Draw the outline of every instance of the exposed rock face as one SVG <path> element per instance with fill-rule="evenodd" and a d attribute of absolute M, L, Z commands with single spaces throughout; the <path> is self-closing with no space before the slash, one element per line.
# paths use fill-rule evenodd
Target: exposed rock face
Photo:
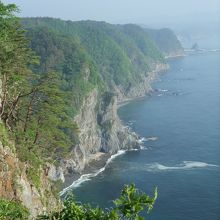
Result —
<path fill-rule="evenodd" d="M 54 209 L 57 205 L 58 201 L 53 195 L 51 181 L 65 181 L 65 176 L 79 176 L 83 171 L 87 165 L 103 157 L 107 158 L 121 149 L 129 150 L 127 149 L 139 148 L 138 136 L 123 125 L 118 117 L 117 112 L 118 103 L 139 97 L 143 97 L 148 93 L 152 91 L 151 84 L 159 72 L 168 69 L 167 64 L 158 63 L 154 64 L 156 69 L 152 72 L 140 73 L 141 82 L 137 85 L 126 88 L 120 86 L 112 85 L 112 90 L 103 94 L 97 89 L 93 89 L 84 101 L 82 105 L 79 113 L 74 119 L 78 125 L 80 130 L 79 137 L 79 142 L 74 148 L 68 157 L 60 161 L 60 166 L 57 167 L 51 164 L 47 164 L 45 168 L 40 170 L 40 187 L 34 186 L 28 178 L 27 172 L 28 168 L 28 164 L 20 162 L 16 154 L 7 146 L 3 146 L 0 139 L 0 197 L 8 199 L 15 199 L 21 201 L 30 211 L 32 219 L 45 210 L 49 211 Z M 82 69 L 84 80 L 88 82 L 91 72 L 89 67 L 85 65 Z M 168 57 L 183 55 L 183 50 L 180 49 L 163 54 Z M 2 85 L 0 80 L 0 94 Z M 1 95 L 0 97 L 0 109 L 1 107 Z"/>
<path fill-rule="evenodd" d="M 30 219 L 32 219 L 45 210 L 50 210 L 54 209 L 57 205 L 57 200 L 52 193 L 51 188 L 51 184 L 48 179 L 43 170 L 41 174 L 41 184 L 40 188 L 37 188 L 28 180 L 26 171 L 28 165 L 19 161 L 15 153 L 8 147 L 2 145 L 0 140 L 0 198 L 5 198 L 10 200 L 14 199 L 22 202 L 22 204 L 28 208 L 31 214 Z"/>
<path fill-rule="evenodd" d="M 73 176 L 74 176 L 74 173 L 81 173 L 86 166 L 101 152 L 110 155 L 116 153 L 121 149 L 127 149 L 139 148 L 138 140 L 138 136 L 122 124 L 117 114 L 117 108 L 118 102 L 122 102 L 131 99 L 144 96 L 151 91 L 152 91 L 151 84 L 160 71 L 168 70 L 168 64 L 156 64 L 155 70 L 142 77 L 143 81 L 135 87 L 132 87 L 126 90 L 122 88 L 114 86 L 113 92 L 107 92 L 101 95 L 95 88 L 84 101 L 79 114 L 75 118 L 75 122 L 78 124 L 80 132 L 79 137 L 79 143 L 73 150 L 72 154 L 67 158 L 61 161 L 61 166 L 65 173 Z"/>
<path fill-rule="evenodd" d="M 154 71 L 146 75 L 141 83 L 135 87 L 132 87 L 126 90 L 123 88 L 115 87 L 112 92 L 107 92 L 101 95 L 98 89 L 94 89 L 83 102 L 80 112 L 74 119 L 78 125 L 80 131 L 78 144 L 71 153 L 68 158 L 62 160 L 59 167 L 49 164 L 42 170 L 41 168 L 40 187 L 36 188 L 28 179 L 27 174 L 28 165 L 19 161 L 16 155 L 9 147 L 3 146 L 0 139 L 0 197 L 19 200 L 30 210 L 31 218 L 33 218 L 45 210 L 49 211 L 53 209 L 57 206 L 57 200 L 52 193 L 52 188 L 50 180 L 54 181 L 61 180 L 63 183 L 65 180 L 64 175 L 72 177 L 81 173 L 90 162 L 98 160 L 103 157 L 107 158 L 121 149 L 131 149 L 139 147 L 137 135 L 130 131 L 127 127 L 123 126 L 117 114 L 117 110 L 118 102 L 142 96 L 151 91 L 151 83 L 160 71 L 167 69 L 167 64 L 159 64 Z"/>
<path fill-rule="evenodd" d="M 79 137 L 79 143 L 73 150 L 71 158 L 62 161 L 61 165 L 66 172 L 73 175 L 75 171 L 76 172 L 82 172 L 86 165 L 99 155 L 100 152 L 112 154 L 116 153 L 119 149 L 127 149 L 138 148 L 138 137 L 127 128 L 122 125 L 117 115 L 117 96 L 113 93 L 107 92 L 101 96 L 99 95 L 97 90 L 95 88 L 83 103 L 80 113 L 75 119 L 79 127 L 80 132 Z"/>
<path fill-rule="evenodd" d="M 150 72 L 148 72 L 144 75 L 140 75 L 141 79 L 141 83 L 140 83 L 137 85 L 128 89 L 121 88 L 119 87 L 115 87 L 118 99 L 118 102 L 121 102 L 136 98 L 145 96 L 147 94 L 153 91 L 151 85 L 152 83 L 158 75 L 158 73 L 166 70 L 169 68 L 168 64 L 162 63 L 156 63 L 155 66 L 154 71 Z"/>
<path fill-rule="evenodd" d="M 68 158 L 63 159 L 58 167 L 48 163 L 44 170 L 41 168 L 40 187 L 38 188 L 31 183 L 27 176 L 27 164 L 20 162 L 15 153 L 8 147 L 3 146 L 0 139 L 0 197 L 8 199 L 15 199 L 22 202 L 22 204 L 28 208 L 31 214 L 30 220 L 47 210 L 47 212 L 56 208 L 58 204 L 58 200 L 54 196 L 52 192 L 52 186 L 50 181 L 56 181 L 60 180 L 64 183 L 66 175 L 70 180 L 74 178 L 75 175 L 77 178 L 90 163 L 103 158 L 107 159 L 111 155 L 122 149 L 129 150 L 127 149 L 139 148 L 138 136 L 122 124 L 117 114 L 118 102 L 121 102 L 138 97 L 141 97 L 152 91 L 151 84 L 160 71 L 166 70 L 169 67 L 165 64 L 158 64 L 153 72 L 147 73 L 146 76 L 142 76 L 142 82 L 135 87 L 127 89 L 115 86 L 112 92 L 108 92 L 101 94 L 98 89 L 94 89 L 83 102 L 81 109 L 79 113 L 74 120 L 78 124 L 80 132 L 78 145 L 72 151 Z"/>
<path fill-rule="evenodd" d="M 117 112 L 117 98 L 114 93 L 109 92 L 104 94 L 101 100 L 99 111 L 97 119 L 98 119 L 97 122 L 101 129 L 101 150 L 102 152 L 114 154 L 115 153 L 119 150 L 122 149 L 127 149 L 138 148 L 138 138 L 135 134 L 130 132 L 126 127 L 124 127 L 118 117 Z"/>
<path fill-rule="evenodd" d="M 76 116 L 75 120 L 79 127 L 80 132 L 79 137 L 79 143 L 76 148 L 75 148 L 73 153 L 74 157 L 74 159 L 78 165 L 77 169 L 81 170 L 84 169 L 85 163 L 88 162 L 90 155 L 100 151 L 101 141 L 101 133 L 99 128 L 97 124 L 97 114 L 98 98 L 99 100 L 98 93 L 98 92 L 95 88 L 84 101 L 83 105 L 82 105 L 80 113 Z"/>
<path fill-rule="evenodd" d="M 35 219 L 36 216 L 43 213 L 45 211 L 52 211 L 57 207 L 59 202 L 53 193 L 51 180 L 54 181 L 60 180 L 64 181 L 63 171 L 61 167 L 56 168 L 54 165 L 48 164 L 48 169 L 46 170 L 42 168 L 39 170 L 40 176 L 40 185 L 38 188 L 32 184 L 27 175 L 27 171 L 29 165 L 20 161 L 17 156 L 15 148 L 13 143 L 8 143 L 9 146 L 3 146 L 3 139 L 0 133 L 0 198 L 4 198 L 10 200 L 15 200 L 19 201 L 29 210 L 30 214 L 30 219 Z M 1 79 L 0 81 L 0 103 L 1 101 Z"/>
<path fill-rule="evenodd" d="M 47 175 L 50 180 L 55 181 L 61 180 L 63 183 L 65 180 L 64 173 L 62 167 L 58 166 L 60 167 L 57 167 L 53 165 L 48 163 L 47 166 L 48 172 L 47 170 Z"/>

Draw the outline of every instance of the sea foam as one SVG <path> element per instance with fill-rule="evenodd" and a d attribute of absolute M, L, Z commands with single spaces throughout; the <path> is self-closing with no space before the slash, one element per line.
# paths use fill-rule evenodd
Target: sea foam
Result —
<path fill-rule="evenodd" d="M 91 178 L 95 177 L 104 171 L 108 165 L 110 163 L 117 157 L 125 153 L 127 151 L 123 150 L 119 150 L 116 154 L 112 155 L 107 161 L 104 167 L 103 167 L 97 171 L 93 173 L 85 174 L 83 174 L 80 178 L 76 180 L 69 186 L 64 189 L 59 193 L 60 195 L 61 196 L 65 194 L 66 192 L 70 190 L 78 187 L 83 183 L 88 181 L 92 179 Z"/>
<path fill-rule="evenodd" d="M 183 162 L 175 166 L 166 166 L 162 164 L 158 163 L 147 164 L 145 165 L 145 169 L 150 172 L 164 171 L 181 170 L 187 170 L 199 168 L 214 167 L 220 167 L 217 165 L 211 164 L 203 162 L 193 161 L 183 161 Z"/>

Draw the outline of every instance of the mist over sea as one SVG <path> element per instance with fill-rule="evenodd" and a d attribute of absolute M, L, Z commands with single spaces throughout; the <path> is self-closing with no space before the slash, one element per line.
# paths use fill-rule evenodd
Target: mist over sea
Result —
<path fill-rule="evenodd" d="M 121 120 L 133 130 L 143 137 L 142 141 L 143 149 L 138 151 L 132 151 L 122 154 L 110 162 L 104 171 L 93 177 L 90 180 L 83 183 L 73 190 L 77 200 L 84 202 L 90 202 L 94 205 L 98 205 L 102 207 L 108 207 L 112 206 L 112 200 L 118 196 L 123 185 L 129 183 L 135 183 L 138 188 L 150 194 L 156 185 L 160 194 L 152 212 L 146 218 L 150 220 L 215 220 L 220 219 L 220 116 L 220 52 L 206 52 L 173 59 L 168 61 L 170 65 L 170 70 L 160 76 L 153 86 L 155 90 L 154 94 L 141 100 L 133 101 L 127 105 L 120 108 L 119 113 Z"/>

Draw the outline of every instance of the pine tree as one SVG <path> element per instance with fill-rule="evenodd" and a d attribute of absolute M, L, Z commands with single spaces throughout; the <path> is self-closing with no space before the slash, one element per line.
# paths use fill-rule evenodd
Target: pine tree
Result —
<path fill-rule="evenodd" d="M 21 27 L 18 19 L 14 16 L 14 12 L 18 10 L 14 4 L 5 5 L 0 2 L 0 64 L 0 78 L 1 84 L 0 101 L 0 118 L 5 124 L 9 130 L 12 130 L 13 125 L 17 119 L 16 112 L 20 102 L 20 99 L 24 97 L 29 95 L 32 91 L 29 85 L 29 81 L 32 74 L 30 70 L 27 67 L 27 66 L 36 62 L 36 58 L 33 52 L 28 46 L 28 42 L 25 36 L 24 31 Z"/>
<path fill-rule="evenodd" d="M 68 152 L 75 143 L 76 139 L 77 127 L 72 121 L 71 115 L 68 112 L 68 106 L 70 106 L 70 101 L 69 92 L 62 90 L 64 83 L 60 74 L 56 72 L 34 73 L 30 70 L 30 66 L 38 63 L 38 59 L 29 47 L 29 43 L 25 35 L 25 31 L 21 27 L 19 20 L 14 14 L 19 9 L 13 4 L 5 5 L 0 2 L 0 80 L 1 84 L 0 101 L 0 118 L 11 133 L 15 136 L 15 140 L 18 150 L 21 154 L 25 154 L 27 149 L 32 150 L 36 154 L 43 155 L 44 158 L 53 157 L 61 157 L 62 154 Z"/>

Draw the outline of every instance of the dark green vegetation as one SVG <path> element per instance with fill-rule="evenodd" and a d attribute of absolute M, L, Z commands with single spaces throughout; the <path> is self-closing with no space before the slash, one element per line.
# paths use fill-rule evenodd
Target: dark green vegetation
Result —
<path fill-rule="evenodd" d="M 20 220 L 18 219 L 27 220 L 29 215 L 29 214 L 28 210 L 24 207 L 18 202 L 14 201 L 9 201 L 4 199 L 0 199 L 0 219 L 3 220 Z"/>
<path fill-rule="evenodd" d="M 89 80 L 96 84 L 97 75 L 93 72 L 97 72 L 102 83 L 106 88 L 110 88 L 114 85 L 122 85 L 125 89 L 140 82 L 140 75 L 147 75 L 148 72 L 154 69 L 156 63 L 164 62 L 163 57 L 156 44 L 149 37 L 144 30 L 136 25 L 112 25 L 104 22 L 86 21 L 75 22 L 67 21 L 63 21 L 58 19 L 46 18 L 28 18 L 21 21 L 28 31 L 28 35 L 32 41 L 31 46 L 41 58 L 41 69 L 55 68 L 69 75 L 73 75 L 77 74 L 76 67 L 78 71 L 82 70 L 82 58 L 84 55 L 84 65 L 88 68 L 94 67 L 92 68 Z M 73 50 L 79 50 L 73 54 Z M 66 44 L 69 46 L 67 51 Z M 45 48 L 45 42 L 47 46 Z"/>
<path fill-rule="evenodd" d="M 157 197 L 157 189 L 155 189 L 154 196 L 150 197 L 144 193 L 137 190 L 134 184 L 130 185 L 126 185 L 123 189 L 119 198 L 114 201 L 115 207 L 113 208 L 104 210 L 98 207 L 94 208 L 88 205 L 80 204 L 74 201 L 73 197 L 67 197 L 64 202 L 64 206 L 61 210 L 48 215 L 39 216 L 38 220 L 47 220 L 51 219 L 58 220 L 82 220 L 80 219 L 89 220 L 121 220 L 125 219 L 130 220 L 143 220 L 144 218 L 140 216 L 140 212 L 141 212 L 146 208 L 148 212 L 152 209 L 154 204 Z"/>
<path fill-rule="evenodd" d="M 150 197 L 143 192 L 137 190 L 134 184 L 130 185 L 125 185 L 123 189 L 119 198 L 114 201 L 115 207 L 110 209 L 102 209 L 98 207 L 95 208 L 90 206 L 89 204 L 85 204 L 77 203 L 71 195 L 66 198 L 62 206 L 58 210 L 53 212 L 53 213 L 41 215 L 36 218 L 39 220 L 92 220 L 120 220 L 124 219 L 131 220 L 139 220 L 144 219 L 140 214 L 146 209 L 148 213 L 152 210 L 154 204 L 157 198 L 157 189 L 155 189 L 154 196 Z M 0 220 L 27 220 L 29 216 L 28 210 L 18 202 L 1 199 L 0 202 Z"/>
<path fill-rule="evenodd" d="M 42 73 L 31 72 L 30 65 L 37 65 L 38 59 L 30 48 L 29 43 L 21 26 L 17 18 L 13 14 L 17 9 L 15 5 L 4 5 L 0 3 L 0 70 L 1 91 L 0 92 L 0 123 L 4 123 L 0 126 L 0 131 L 3 145 L 10 141 L 15 143 L 16 149 L 19 159 L 23 162 L 28 162 L 30 166 L 27 174 L 35 186 L 38 181 L 38 170 L 45 161 L 50 161 L 58 158 L 70 150 L 74 143 L 75 139 L 72 134 L 77 133 L 77 126 L 72 122 L 72 118 L 68 108 L 69 104 L 69 93 L 64 90 L 63 85 L 65 84 L 61 74 L 57 72 L 49 71 Z M 35 176 L 31 174 L 34 169 Z"/>

